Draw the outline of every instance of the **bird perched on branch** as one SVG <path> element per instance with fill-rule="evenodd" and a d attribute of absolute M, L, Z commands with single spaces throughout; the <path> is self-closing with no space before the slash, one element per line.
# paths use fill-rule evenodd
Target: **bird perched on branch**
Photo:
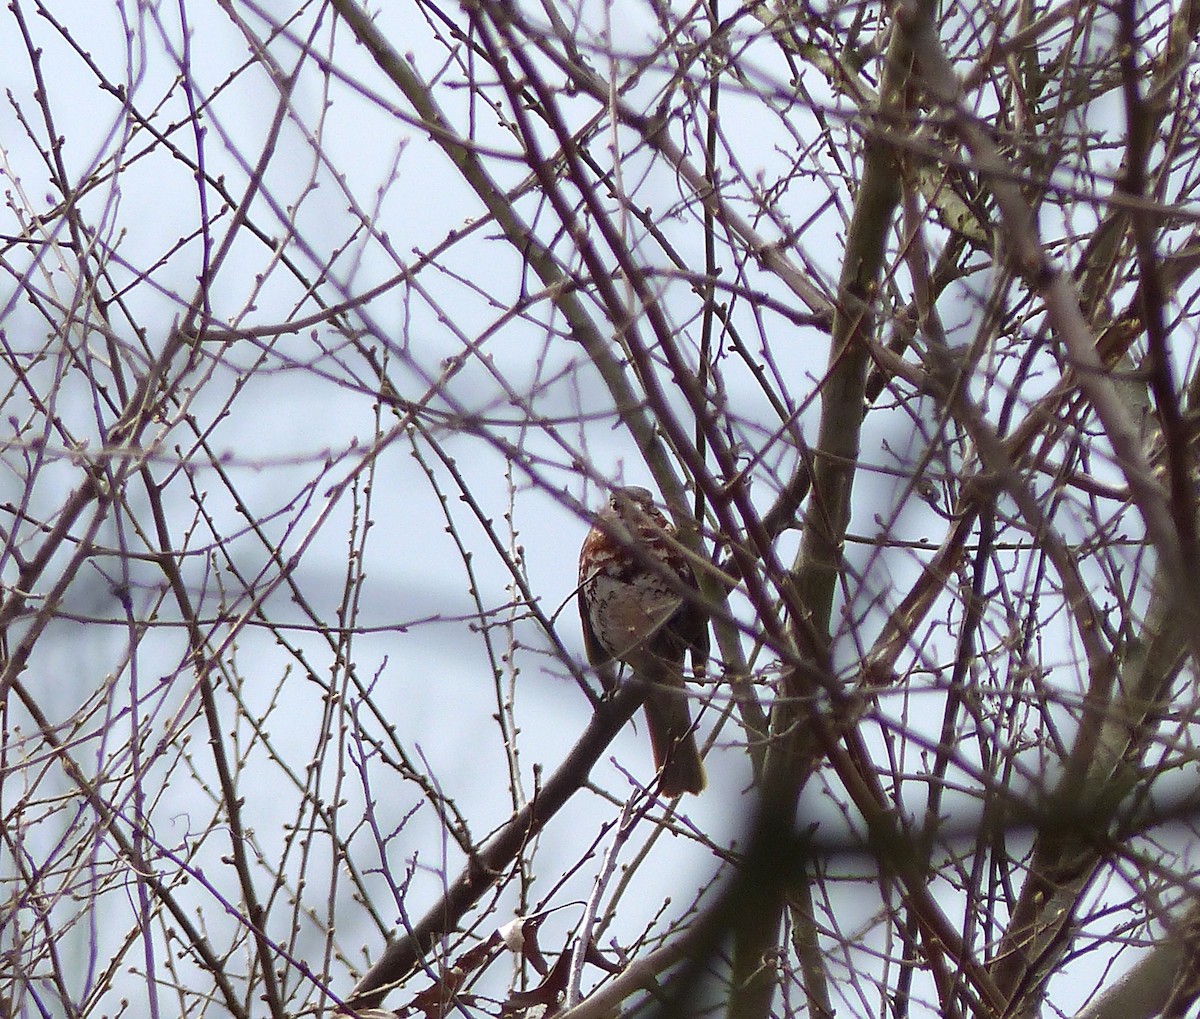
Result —
<path fill-rule="evenodd" d="M 614 489 L 607 508 L 602 511 L 585 539 L 580 553 L 578 599 L 587 656 L 594 666 L 615 660 L 629 667 L 634 680 L 647 688 L 645 711 L 655 764 L 660 773 L 660 790 L 665 796 L 700 792 L 707 782 L 693 730 L 684 680 L 684 656 L 690 650 L 694 669 L 701 670 L 710 650 L 707 617 L 698 601 L 687 597 L 685 592 L 699 590 L 694 571 L 675 541 L 676 530 L 656 507 L 650 491 L 633 486 Z"/>

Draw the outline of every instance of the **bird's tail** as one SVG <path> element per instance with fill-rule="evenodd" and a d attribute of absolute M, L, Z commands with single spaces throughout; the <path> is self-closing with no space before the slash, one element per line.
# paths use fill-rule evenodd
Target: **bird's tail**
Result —
<path fill-rule="evenodd" d="M 684 792 L 699 793 L 706 787 L 706 777 L 692 725 L 681 664 L 659 662 L 642 676 L 649 686 L 645 709 L 655 766 L 660 771 L 660 789 L 663 796 L 673 797 Z"/>

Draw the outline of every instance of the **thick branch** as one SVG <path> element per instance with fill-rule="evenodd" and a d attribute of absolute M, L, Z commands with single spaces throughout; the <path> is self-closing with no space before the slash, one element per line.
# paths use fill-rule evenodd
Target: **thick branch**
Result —
<path fill-rule="evenodd" d="M 387 945 L 382 956 L 356 986 L 346 1005 L 359 1010 L 379 1006 L 390 989 L 405 980 L 440 937 L 454 930 L 465 913 L 504 876 L 521 850 L 581 787 L 597 760 L 639 707 L 645 691 L 632 685 L 621 688 L 612 699 L 601 705 L 561 765 L 551 775 L 535 797 L 475 854 L 438 902 L 403 937 Z"/>

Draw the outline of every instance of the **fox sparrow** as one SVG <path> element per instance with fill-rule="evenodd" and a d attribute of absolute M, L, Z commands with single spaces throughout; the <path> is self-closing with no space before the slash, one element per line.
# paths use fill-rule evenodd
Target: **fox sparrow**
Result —
<path fill-rule="evenodd" d="M 660 773 L 660 790 L 665 796 L 701 792 L 706 781 L 690 718 L 683 671 L 685 654 L 690 650 L 694 667 L 700 668 L 708 656 L 709 644 L 707 619 L 700 605 L 684 596 L 680 588 L 699 590 L 693 570 L 674 542 L 675 530 L 653 503 L 651 492 L 637 486 L 614 489 L 610 502 L 584 540 L 580 555 L 578 599 L 587 656 L 594 665 L 616 660 L 629 666 L 635 680 L 647 688 L 645 711 L 655 764 Z"/>

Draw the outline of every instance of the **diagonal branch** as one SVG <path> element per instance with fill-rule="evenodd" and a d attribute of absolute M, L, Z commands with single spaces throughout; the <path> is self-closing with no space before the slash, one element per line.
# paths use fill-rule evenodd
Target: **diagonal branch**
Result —
<path fill-rule="evenodd" d="M 598 708 L 573 748 L 531 801 L 470 859 L 458 878 L 449 885 L 445 893 L 405 935 L 390 944 L 349 996 L 348 1006 L 359 1010 L 378 1006 L 389 991 L 408 977 L 440 938 L 454 930 L 467 911 L 506 874 L 519 853 L 582 786 L 595 763 L 639 707 L 646 691 L 633 685 L 625 685 Z"/>

